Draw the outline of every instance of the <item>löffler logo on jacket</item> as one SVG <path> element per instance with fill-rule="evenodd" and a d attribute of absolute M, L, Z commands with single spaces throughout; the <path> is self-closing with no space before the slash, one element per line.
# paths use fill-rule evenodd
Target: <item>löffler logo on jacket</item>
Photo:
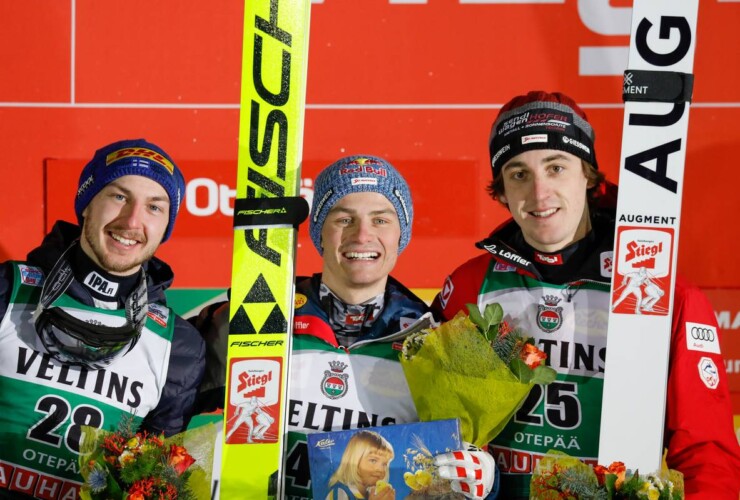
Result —
<path fill-rule="evenodd" d="M 344 372 L 348 365 L 340 361 L 329 361 L 330 370 L 325 370 L 323 378 L 320 385 L 321 391 L 325 396 L 332 400 L 342 398 L 347 392 L 349 375 L 342 372 Z"/>

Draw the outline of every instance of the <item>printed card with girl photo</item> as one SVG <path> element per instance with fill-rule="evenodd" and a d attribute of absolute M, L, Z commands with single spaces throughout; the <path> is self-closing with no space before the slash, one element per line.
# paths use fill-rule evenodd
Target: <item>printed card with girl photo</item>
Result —
<path fill-rule="evenodd" d="M 318 500 L 351 500 L 357 498 L 383 500 L 414 498 L 458 499 L 464 497 L 451 491 L 449 480 L 440 479 L 432 458 L 438 454 L 461 449 L 460 425 L 457 419 L 435 421 L 309 434 L 307 438 L 313 497 Z"/>

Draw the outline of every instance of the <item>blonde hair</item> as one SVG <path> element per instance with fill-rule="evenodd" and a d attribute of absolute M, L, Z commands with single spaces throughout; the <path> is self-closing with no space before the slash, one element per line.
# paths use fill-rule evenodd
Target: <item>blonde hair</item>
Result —
<path fill-rule="evenodd" d="M 389 461 L 394 458 L 394 451 L 392 445 L 378 433 L 373 431 L 360 431 L 351 437 L 347 444 L 340 461 L 340 465 L 331 477 L 329 481 L 329 488 L 337 483 L 342 483 L 346 485 L 354 485 L 360 488 L 361 482 L 358 471 L 358 467 L 361 460 L 368 454 L 372 452 L 382 452 L 390 456 Z M 388 468 L 386 468 L 384 480 L 388 481 Z"/>

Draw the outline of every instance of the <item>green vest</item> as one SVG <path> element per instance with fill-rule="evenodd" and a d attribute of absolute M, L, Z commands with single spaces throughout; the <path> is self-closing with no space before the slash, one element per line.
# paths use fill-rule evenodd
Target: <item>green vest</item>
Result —
<path fill-rule="evenodd" d="M 537 346 L 547 354 L 547 363 L 557 371 L 557 379 L 547 386 L 535 385 L 522 406 L 510 422 L 492 443 L 492 451 L 502 476 L 502 494 L 508 497 L 529 496 L 529 484 L 532 471 L 542 456 L 552 449 L 556 449 L 595 465 L 598 455 L 599 431 L 605 360 L 610 287 L 608 283 L 583 281 L 576 287 L 553 285 L 514 272 L 496 271 L 493 260 L 478 294 L 478 306 L 482 309 L 489 303 L 497 302 L 502 305 L 506 320 L 533 337 Z"/>
<path fill-rule="evenodd" d="M 0 487 L 47 499 L 77 499 L 81 478 L 79 472 L 79 449 L 84 425 L 106 430 L 115 430 L 122 417 L 133 414 L 137 425 L 157 405 L 167 378 L 171 343 L 176 315 L 166 306 L 150 303 L 147 320 L 138 342 L 132 350 L 103 369 L 97 370 L 60 363 L 48 355 L 35 331 L 33 314 L 40 296 L 44 276 L 41 269 L 15 262 L 14 283 L 6 313 L 0 322 L 0 451 Z M 125 317 L 124 310 L 104 310 L 85 305 L 65 294 L 55 303 L 101 324 L 119 324 Z"/>

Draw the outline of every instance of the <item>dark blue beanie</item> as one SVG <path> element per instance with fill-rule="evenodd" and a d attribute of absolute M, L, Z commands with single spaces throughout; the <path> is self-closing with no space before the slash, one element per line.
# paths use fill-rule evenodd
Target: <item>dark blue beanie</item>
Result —
<path fill-rule="evenodd" d="M 157 146 L 142 139 L 117 141 L 98 150 L 94 156 L 84 168 L 80 176 L 75 202 L 75 210 L 79 225 L 83 224 L 82 213 L 94 197 L 109 183 L 122 176 L 135 175 L 146 177 L 160 184 L 168 194 L 170 203 L 169 222 L 164 234 L 162 243 L 170 237 L 185 191 L 185 183 L 183 175 L 167 153 Z"/>

